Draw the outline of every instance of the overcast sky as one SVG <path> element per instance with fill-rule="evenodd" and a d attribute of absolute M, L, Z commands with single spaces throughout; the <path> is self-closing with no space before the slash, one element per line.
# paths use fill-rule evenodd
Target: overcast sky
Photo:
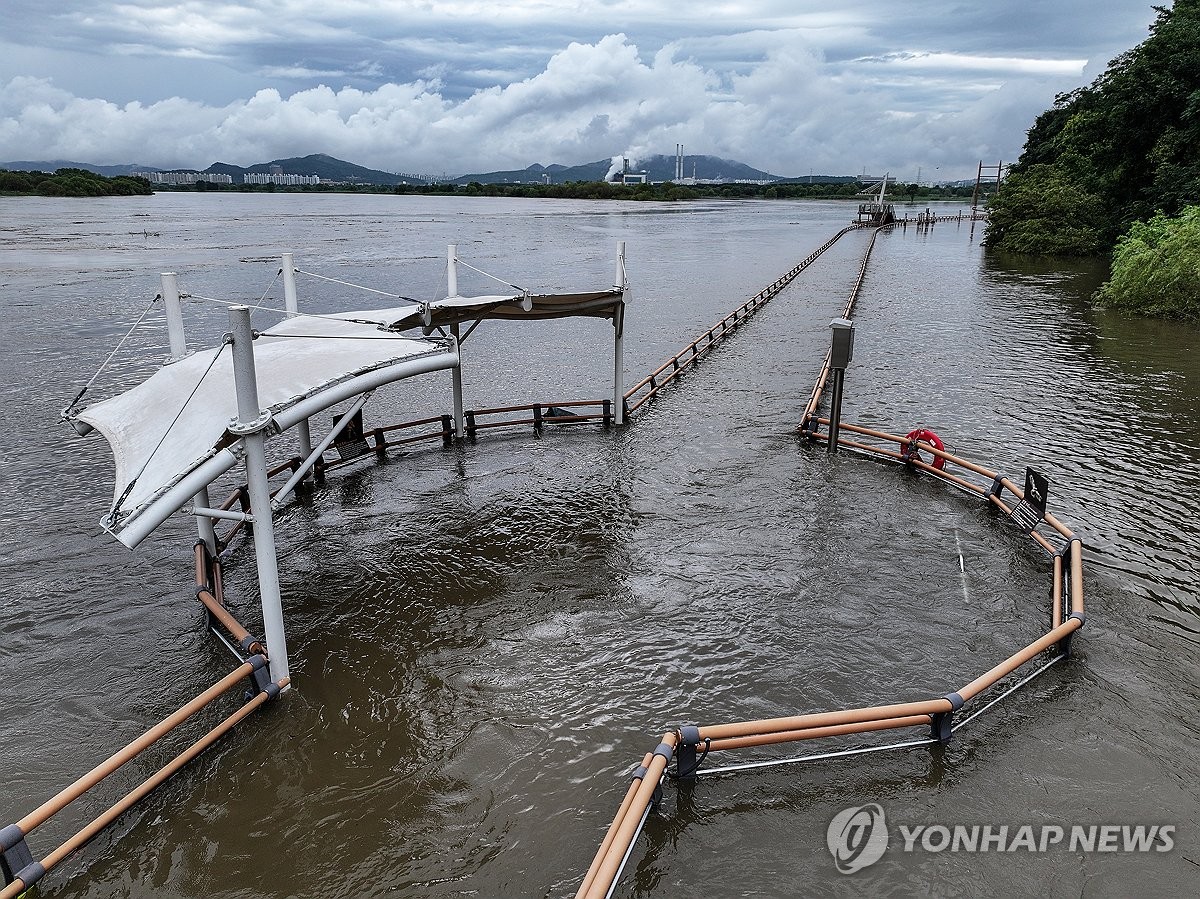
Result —
<path fill-rule="evenodd" d="M 742 0 L 666 3 L 659 0 L 271 0 L 156 2 L 141 0 L 4 0 L 4 26 L 0 41 L 0 160 L 68 159 L 95 163 L 204 168 L 216 160 L 242 165 L 319 152 L 388 171 L 459 174 L 554 163 L 573 165 L 617 155 L 673 154 L 679 142 L 687 152 L 732 158 L 781 175 L 883 173 L 930 180 L 973 176 L 978 162 L 1016 159 L 1033 118 L 1059 93 L 1092 81 L 1112 57 L 1142 41 L 1155 15 L 1149 0 L 841 0 Z"/>

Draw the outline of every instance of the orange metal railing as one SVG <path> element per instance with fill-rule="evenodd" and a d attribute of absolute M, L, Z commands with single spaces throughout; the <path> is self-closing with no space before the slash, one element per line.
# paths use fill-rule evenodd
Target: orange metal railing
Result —
<path fill-rule="evenodd" d="M 44 874 L 57 866 L 231 729 L 287 686 L 286 680 L 270 686 L 274 689 L 262 690 L 153 774 L 43 858 L 35 861 L 25 841 L 35 830 L 199 712 L 267 664 L 265 657 L 258 655 L 242 664 L 186 704 L 15 823 L 0 830 L 0 850 L 10 859 L 19 859 L 25 863 L 12 872 L 13 878 L 0 892 L 0 899 L 12 899 L 39 881 Z"/>
<path fill-rule="evenodd" d="M 1039 523 L 1053 533 L 1046 536 L 1033 529 L 1029 537 L 1051 553 L 1051 627 L 1045 634 L 951 693 L 930 699 L 879 706 L 828 711 L 763 720 L 682 728 L 665 734 L 653 759 L 644 759 L 609 830 L 577 892 L 578 899 L 608 896 L 637 836 L 656 791 L 678 749 L 702 748 L 706 756 L 710 753 L 892 729 L 929 727 L 941 735 L 923 743 L 942 743 L 947 739 L 953 715 L 982 693 L 993 687 L 1045 652 L 1058 646 L 1059 658 L 1067 652 L 1067 640 L 1085 623 L 1081 540 L 1056 518 L 1046 514 Z M 1024 496 L 1018 485 L 982 466 L 921 441 L 842 423 L 842 429 L 878 440 L 896 443 L 908 449 L 907 455 L 864 443 L 842 440 L 839 444 L 904 463 L 982 497 L 1007 514 Z M 920 458 L 919 452 L 927 452 L 985 478 L 1017 499 L 1010 505 L 990 489 L 938 468 Z M 1059 537 L 1066 542 L 1057 550 L 1049 537 Z M 818 423 L 828 425 L 827 419 L 815 419 Z M 1069 602 L 1069 613 L 1063 607 L 1064 600 Z"/>

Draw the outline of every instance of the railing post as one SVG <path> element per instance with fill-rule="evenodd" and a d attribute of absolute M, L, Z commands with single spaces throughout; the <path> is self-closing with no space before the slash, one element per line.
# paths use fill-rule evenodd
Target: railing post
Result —
<path fill-rule="evenodd" d="M 832 338 L 832 347 L 830 357 L 830 366 L 833 378 L 829 433 L 827 445 L 827 452 L 832 454 L 837 452 L 845 370 L 852 358 L 854 331 L 854 323 L 846 319 L 836 319 L 831 322 Z"/>
<path fill-rule="evenodd" d="M 1071 617 L 1081 617 L 1069 611 L 1072 582 L 1072 567 L 1073 556 L 1082 552 L 1082 541 L 1077 537 L 1072 537 L 1062 549 L 1062 622 Z M 1073 638 L 1078 631 L 1073 631 L 1057 643 L 1057 650 L 1064 657 L 1070 658 Z"/>
<path fill-rule="evenodd" d="M 461 364 L 462 360 L 461 336 L 459 322 L 455 322 L 450 325 L 450 332 L 460 361 L 451 369 L 455 432 L 456 436 L 460 438 L 464 435 L 463 389 Z M 447 251 L 447 297 L 458 297 L 457 261 L 457 244 L 449 244 Z"/>
<path fill-rule="evenodd" d="M 829 432 L 827 442 L 827 453 L 832 454 L 837 453 L 840 428 L 840 420 L 845 369 L 832 369 L 832 391 Z"/>
<path fill-rule="evenodd" d="M 699 760 L 697 756 L 697 749 L 701 742 L 699 734 L 699 729 L 695 724 L 682 725 L 678 730 L 679 738 L 679 744 L 676 750 L 676 780 L 681 783 L 694 783 L 697 779 L 697 773 L 699 766 Z"/>
<path fill-rule="evenodd" d="M 250 509 L 250 504 L 248 491 L 244 485 L 237 487 L 237 496 L 240 509 L 244 513 L 249 513 Z M 252 531 L 252 524 L 247 524 L 248 529 Z"/>
<path fill-rule="evenodd" d="M 452 391 L 455 426 L 456 435 L 461 437 L 464 431 L 464 406 L 462 372 L 461 368 L 462 358 L 462 352 L 460 338 L 460 324 L 456 322 L 450 326 L 450 332 L 460 361 L 451 369 L 452 379 Z"/>
<path fill-rule="evenodd" d="M 11 824 L 0 830 L 0 880 L 0 886 L 7 886 L 20 877 L 25 887 L 37 883 L 45 873 L 43 866 L 34 860 L 25 838 L 25 834 L 17 824 Z"/>
<path fill-rule="evenodd" d="M 949 710 L 932 714 L 930 724 L 930 737 L 938 742 L 934 745 L 945 746 L 953 738 L 953 716 L 964 704 L 963 698 L 957 693 L 949 693 L 944 698 L 952 705 Z"/>

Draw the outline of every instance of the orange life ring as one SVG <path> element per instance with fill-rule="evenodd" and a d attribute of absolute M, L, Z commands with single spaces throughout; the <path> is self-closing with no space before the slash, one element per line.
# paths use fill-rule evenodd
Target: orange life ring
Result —
<path fill-rule="evenodd" d="M 945 451 L 944 443 L 933 430 L 919 428 L 909 432 L 906 436 L 908 443 L 905 450 L 905 455 L 910 455 L 920 459 L 916 442 L 922 441 L 932 446 L 939 451 Z M 943 470 L 947 460 L 940 456 L 934 456 L 932 466 L 937 469 Z"/>

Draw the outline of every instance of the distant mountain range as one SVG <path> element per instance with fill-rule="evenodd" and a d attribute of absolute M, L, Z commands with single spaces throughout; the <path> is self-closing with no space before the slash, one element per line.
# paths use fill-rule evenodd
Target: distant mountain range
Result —
<path fill-rule="evenodd" d="M 366 184 L 391 185 L 428 180 L 421 176 L 381 171 L 364 167 L 323 154 L 315 154 L 310 156 L 279 159 L 246 167 L 216 161 L 205 169 L 167 169 L 157 166 L 141 164 L 129 164 L 108 166 L 65 160 L 0 162 L 0 168 L 16 171 L 55 171 L 61 168 L 79 168 L 109 177 L 142 172 L 198 171 L 207 174 L 229 174 L 236 183 L 240 183 L 242 175 L 249 173 L 269 174 L 277 166 L 284 174 L 315 175 L 324 181 Z"/>
<path fill-rule="evenodd" d="M 158 168 L 133 165 L 126 165 L 104 166 L 65 160 L 49 160 L 47 161 L 18 161 L 0 162 L 0 169 L 12 171 L 54 172 L 61 168 L 75 168 L 85 170 L 108 177 L 113 177 L 130 174 L 134 171 L 163 171 Z"/>
<path fill-rule="evenodd" d="M 324 182 L 338 182 L 358 184 L 392 185 L 427 180 L 421 176 L 387 172 L 364 167 L 323 154 L 314 154 L 309 156 L 280 159 L 254 165 L 246 168 L 217 161 L 205 169 L 205 173 L 217 173 L 231 175 L 236 184 L 245 173 L 256 173 L 269 174 L 274 167 L 280 168 L 284 174 L 307 175 L 316 175 Z"/>
<path fill-rule="evenodd" d="M 603 180 L 612 167 L 612 159 L 606 159 L 575 166 L 533 164 L 526 169 L 467 174 L 453 177 L 438 177 L 382 171 L 361 166 L 323 154 L 280 159 L 245 167 L 216 161 L 201 172 L 228 175 L 238 184 L 246 173 L 270 173 L 275 166 L 285 174 L 320 176 L 321 181 L 371 185 L 417 184 L 434 182 L 459 184 L 540 183 L 548 179 L 554 183 Z M 854 176 L 816 175 L 790 178 L 761 171 L 737 161 L 702 155 L 684 156 L 684 177 L 707 181 L 781 181 L 827 183 L 842 183 L 857 180 Z M 54 171 L 61 168 L 78 168 L 110 177 L 141 172 L 194 171 L 136 164 L 108 166 L 65 160 L 0 162 L 0 168 L 15 171 Z M 630 173 L 646 174 L 647 180 L 657 182 L 675 179 L 675 156 L 656 155 L 643 159 L 631 160 Z"/>

